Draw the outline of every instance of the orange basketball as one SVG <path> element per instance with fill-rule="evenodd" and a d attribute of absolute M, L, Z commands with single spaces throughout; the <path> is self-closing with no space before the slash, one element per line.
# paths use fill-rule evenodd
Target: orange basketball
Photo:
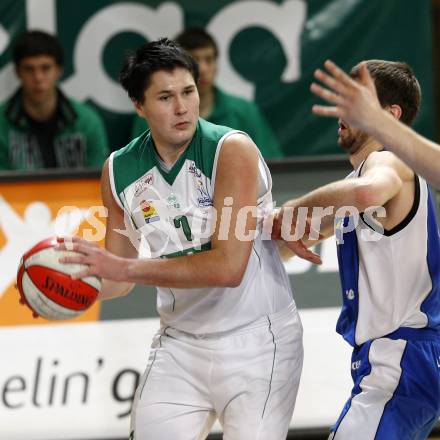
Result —
<path fill-rule="evenodd" d="M 74 280 L 69 276 L 85 268 L 83 264 L 63 264 L 58 261 L 63 256 L 77 255 L 72 251 L 58 251 L 53 248 L 58 244 L 56 237 L 51 237 L 40 242 L 23 255 L 17 273 L 17 287 L 21 297 L 20 301 L 28 305 L 35 317 L 41 316 L 49 320 L 60 320 L 72 318 L 81 314 L 93 304 L 97 298 L 101 287 L 101 282 L 98 277 L 92 276 Z"/>

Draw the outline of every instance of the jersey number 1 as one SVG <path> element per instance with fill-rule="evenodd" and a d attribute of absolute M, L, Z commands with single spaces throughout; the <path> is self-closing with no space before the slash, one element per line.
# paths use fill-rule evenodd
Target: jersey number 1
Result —
<path fill-rule="evenodd" d="M 188 241 L 192 241 L 193 239 L 192 233 L 189 224 L 188 220 L 186 216 L 179 216 L 175 218 L 174 219 L 174 226 L 177 228 L 183 227 L 182 228 L 186 238 Z"/>

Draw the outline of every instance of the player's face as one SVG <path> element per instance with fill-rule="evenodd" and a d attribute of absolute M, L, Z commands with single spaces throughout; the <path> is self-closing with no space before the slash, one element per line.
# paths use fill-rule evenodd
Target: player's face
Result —
<path fill-rule="evenodd" d="M 189 51 L 189 52 L 194 59 L 198 64 L 199 68 L 199 75 L 198 88 L 200 95 L 202 95 L 210 91 L 214 85 L 215 78 L 218 70 L 217 59 L 214 48 L 212 47 L 206 47 L 202 48 L 196 49 Z"/>
<path fill-rule="evenodd" d="M 150 84 L 144 94 L 144 104 L 135 103 L 138 115 L 147 119 L 154 141 L 159 145 L 170 147 L 180 147 L 191 140 L 194 134 L 199 114 L 199 97 L 196 85 L 191 72 L 183 68 L 177 68 L 172 71 L 159 71 L 154 73 L 150 79 Z"/>
<path fill-rule="evenodd" d="M 51 97 L 55 90 L 58 81 L 62 73 L 62 68 L 58 65 L 53 57 L 45 55 L 41 55 L 37 56 L 27 57 L 21 60 L 16 71 L 21 83 L 25 97 L 35 104 L 41 104 Z"/>
<path fill-rule="evenodd" d="M 350 127 L 344 120 L 340 119 L 338 121 L 339 126 L 338 133 L 338 143 L 341 148 L 346 152 L 351 155 L 355 154 L 362 146 L 368 139 L 368 135 L 364 132 L 358 129 Z M 355 78 L 356 82 L 359 80 Z"/>
<path fill-rule="evenodd" d="M 341 148 L 349 154 L 352 155 L 356 153 L 366 141 L 368 139 L 368 135 L 360 130 L 348 126 L 343 120 L 339 119 L 338 139 L 338 143 Z"/>

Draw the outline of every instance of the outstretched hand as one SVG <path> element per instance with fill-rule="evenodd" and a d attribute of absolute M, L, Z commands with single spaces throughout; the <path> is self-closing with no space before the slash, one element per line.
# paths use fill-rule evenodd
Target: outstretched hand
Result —
<path fill-rule="evenodd" d="M 358 80 L 355 80 L 348 75 L 332 61 L 327 60 L 324 65 L 327 72 L 320 69 L 315 70 L 314 77 L 328 87 L 328 89 L 316 83 L 312 83 L 310 88 L 312 92 L 329 103 L 334 105 L 329 106 L 319 105 L 314 105 L 312 109 L 313 113 L 322 116 L 339 118 L 345 121 L 349 125 L 367 132 L 375 123 L 375 117 L 380 114 L 383 110 L 378 99 L 374 82 L 368 70 L 366 61 L 360 64 Z"/>
<path fill-rule="evenodd" d="M 284 240 L 282 230 L 282 220 L 283 218 L 282 209 L 280 210 L 276 210 L 273 214 L 272 239 L 275 240 L 282 240 L 285 245 L 289 249 L 297 256 L 314 264 L 322 265 L 322 261 L 320 255 L 310 250 L 302 239 L 294 240 Z M 307 223 L 305 232 L 310 234 L 310 227 Z M 296 218 L 292 223 L 296 223 Z"/>
<path fill-rule="evenodd" d="M 291 241 L 287 241 L 283 240 L 283 242 L 287 247 L 289 249 L 297 256 L 314 264 L 321 265 L 322 261 L 320 255 L 308 249 L 304 242 L 301 240 Z"/>

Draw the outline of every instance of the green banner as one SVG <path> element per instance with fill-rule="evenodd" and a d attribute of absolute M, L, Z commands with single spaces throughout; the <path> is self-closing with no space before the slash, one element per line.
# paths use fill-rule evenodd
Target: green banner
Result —
<path fill-rule="evenodd" d="M 124 53 L 147 41 L 164 36 L 173 37 L 187 26 L 203 26 L 215 37 L 220 49 L 218 85 L 226 91 L 257 102 L 278 137 L 286 156 L 337 153 L 335 120 L 321 120 L 309 111 L 316 100 L 309 91 L 313 71 L 329 57 L 347 69 L 364 59 L 404 60 L 412 66 L 420 81 L 424 95 L 423 107 L 415 127 L 429 137 L 433 137 L 432 47 L 430 2 L 426 0 L 300 0 L 268 1 L 259 0 L 206 2 L 202 0 L 150 1 L 134 1 L 96 0 L 73 2 L 50 0 L 0 0 L 0 101 L 10 96 L 17 84 L 10 59 L 12 38 L 25 29 L 42 29 L 58 34 L 66 51 L 66 63 L 61 87 L 71 96 L 94 105 L 104 118 L 113 150 L 122 146 L 128 141 L 134 116 L 132 105 L 116 81 Z"/>

